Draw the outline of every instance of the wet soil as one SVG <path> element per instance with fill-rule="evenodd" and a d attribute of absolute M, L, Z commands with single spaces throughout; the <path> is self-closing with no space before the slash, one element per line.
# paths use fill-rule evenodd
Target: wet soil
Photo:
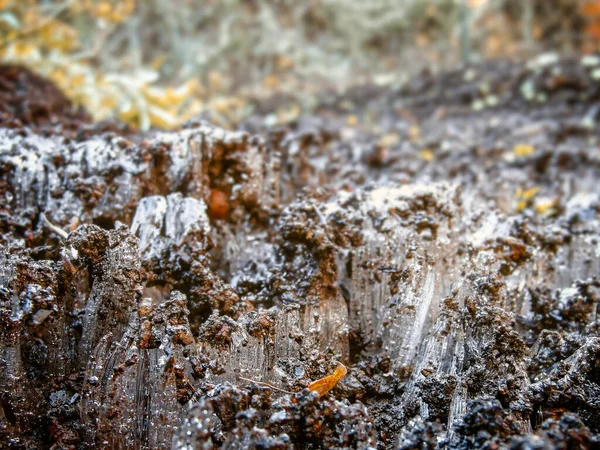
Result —
<path fill-rule="evenodd" d="M 276 125 L 271 116 L 293 98 L 262 105 L 233 132 L 196 120 L 176 132 L 135 135 L 117 124 L 93 124 L 48 82 L 26 70 L 7 66 L 0 70 L 2 104 L 0 136 L 0 441 L 5 448 L 453 448 L 594 448 L 600 445 L 600 344 L 598 316 L 600 289 L 600 128 L 600 58 L 562 60 L 544 55 L 526 64 L 491 62 L 437 75 L 425 73 L 401 88 L 362 86 L 344 94 L 321 93 L 313 112 Z M 348 374 L 323 398 L 308 389 L 311 383 L 332 373 L 339 361 L 348 366 Z"/>

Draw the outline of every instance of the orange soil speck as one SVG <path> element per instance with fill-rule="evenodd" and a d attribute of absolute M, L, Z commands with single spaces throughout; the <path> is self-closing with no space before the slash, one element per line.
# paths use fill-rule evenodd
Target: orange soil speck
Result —
<path fill-rule="evenodd" d="M 228 214 L 229 210 L 229 200 L 227 196 L 224 192 L 217 189 L 211 189 L 210 194 L 208 205 L 209 209 L 209 214 L 213 219 L 222 220 L 226 218 Z"/>

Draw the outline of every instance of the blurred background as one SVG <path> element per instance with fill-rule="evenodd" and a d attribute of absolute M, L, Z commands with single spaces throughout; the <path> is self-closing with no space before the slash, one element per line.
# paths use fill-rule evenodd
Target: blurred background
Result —
<path fill-rule="evenodd" d="M 491 58 L 526 59 L 549 52 L 564 56 L 597 53 L 600 43 L 600 0 L 205 0 L 68 0 L 58 1 L 0 0 L 0 51 L 4 64 L 24 65 L 54 81 L 76 104 L 83 105 L 97 121 L 115 116 L 137 128 L 173 128 L 198 114 L 230 129 L 253 112 L 257 101 L 283 95 L 295 98 L 292 108 L 287 107 L 281 121 L 289 120 L 313 107 L 317 93 L 330 90 L 338 93 L 354 85 L 369 84 L 397 86 L 425 70 L 434 72 Z"/>

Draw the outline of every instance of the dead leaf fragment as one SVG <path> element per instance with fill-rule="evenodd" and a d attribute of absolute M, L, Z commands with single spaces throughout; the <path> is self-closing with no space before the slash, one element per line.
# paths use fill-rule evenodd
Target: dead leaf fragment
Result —
<path fill-rule="evenodd" d="M 535 151 L 535 150 L 534 146 L 525 144 L 516 144 L 513 149 L 513 153 L 518 157 L 524 157 L 532 155 Z"/>
<path fill-rule="evenodd" d="M 333 374 L 320 379 L 315 381 L 308 386 L 308 389 L 311 391 L 317 392 L 320 398 L 321 397 L 328 393 L 347 373 L 347 369 L 342 363 L 338 363 L 338 365 L 335 370 Z"/>
<path fill-rule="evenodd" d="M 425 148 L 424 148 L 420 150 L 420 158 L 426 161 L 431 161 L 434 159 L 435 155 L 432 150 Z"/>
<path fill-rule="evenodd" d="M 355 115 L 349 115 L 346 120 L 346 125 L 350 127 L 353 127 L 357 125 L 358 123 L 358 117 Z"/>

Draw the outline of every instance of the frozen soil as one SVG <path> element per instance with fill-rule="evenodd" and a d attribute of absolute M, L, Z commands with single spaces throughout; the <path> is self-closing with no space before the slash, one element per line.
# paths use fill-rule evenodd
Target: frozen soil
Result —
<path fill-rule="evenodd" d="M 399 89 L 363 85 L 343 95 L 321 93 L 314 111 L 281 126 L 273 123 L 273 105 L 257 104 L 256 113 L 232 132 L 195 120 L 179 131 L 136 134 L 117 124 L 94 124 L 43 80 L 16 67 L 0 70 L 0 94 L 4 100 L 0 133 L 0 441 L 5 448 L 173 448 L 177 449 L 446 448 L 582 449 L 600 446 L 600 345 L 598 309 L 600 290 L 600 128 L 600 59 L 562 60 L 544 55 L 526 65 L 496 61 L 439 75 L 424 74 Z M 348 366 L 348 374 L 323 398 L 306 388 L 311 382 L 331 374 L 339 361 Z M 41 97 L 35 92 L 51 92 L 43 106 L 29 100 Z"/>

